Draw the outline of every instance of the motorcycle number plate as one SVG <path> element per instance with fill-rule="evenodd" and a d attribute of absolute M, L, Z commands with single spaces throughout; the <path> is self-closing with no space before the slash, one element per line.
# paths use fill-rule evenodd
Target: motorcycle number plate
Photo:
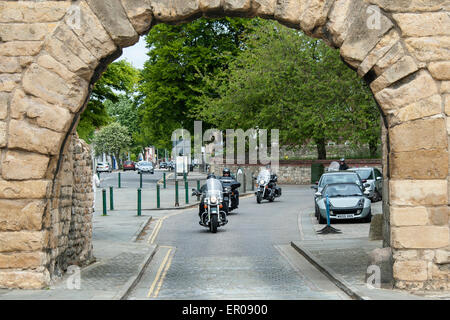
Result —
<path fill-rule="evenodd" d="M 224 197 L 224 200 L 227 201 L 228 199 L 228 197 Z"/>
<path fill-rule="evenodd" d="M 217 213 L 217 208 L 213 207 L 212 209 L 211 207 L 211 213 Z"/>
<path fill-rule="evenodd" d="M 354 218 L 354 214 L 340 214 L 336 215 L 337 218 L 342 219 Z"/>

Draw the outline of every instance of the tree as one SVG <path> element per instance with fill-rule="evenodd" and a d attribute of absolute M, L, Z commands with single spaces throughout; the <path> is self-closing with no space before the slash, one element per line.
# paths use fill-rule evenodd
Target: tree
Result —
<path fill-rule="evenodd" d="M 118 102 L 121 93 L 129 96 L 134 93 L 141 73 L 126 61 L 122 60 L 111 64 L 110 64 L 102 76 L 95 85 L 88 104 L 85 111 L 81 115 L 79 124 L 77 130 L 81 138 L 89 142 L 92 140 L 95 130 L 108 124 L 111 120 L 108 115 L 104 103 L 107 99 L 112 102 Z"/>
<path fill-rule="evenodd" d="M 232 18 L 223 19 L 199 19 L 190 23 L 175 26 L 171 25 L 161 24 L 154 27 L 147 36 L 147 46 L 149 50 L 149 58 L 144 67 L 139 89 L 142 103 L 140 114 L 142 121 L 142 141 L 160 148 L 171 148 L 170 138 L 172 131 L 181 127 L 189 130 L 193 129 L 193 120 L 199 119 L 198 109 L 199 98 L 206 89 L 205 76 L 213 75 L 224 70 L 243 48 L 241 35 L 255 25 L 255 20 Z"/>
<path fill-rule="evenodd" d="M 326 144 L 329 140 L 361 142 L 364 137 L 366 142 L 380 139 L 379 114 L 371 93 L 366 84 L 340 60 L 339 52 L 328 47 L 322 42 L 309 38 L 300 32 L 282 26 L 275 22 L 267 21 L 259 25 L 254 32 L 248 33 L 246 43 L 249 49 L 241 51 L 238 57 L 232 62 L 227 70 L 207 80 L 214 90 L 203 93 L 201 115 L 222 130 L 228 128 L 241 128 L 245 130 L 256 127 L 271 129 L 280 129 L 280 144 L 291 147 L 302 145 L 312 140 L 317 146 L 319 160 L 326 158 Z"/>
<path fill-rule="evenodd" d="M 120 162 L 120 155 L 130 147 L 132 142 L 130 135 L 127 128 L 116 122 L 114 122 L 104 127 L 95 134 L 93 139 L 94 149 L 96 156 L 98 156 L 104 153 L 114 155 L 117 161 Z"/>

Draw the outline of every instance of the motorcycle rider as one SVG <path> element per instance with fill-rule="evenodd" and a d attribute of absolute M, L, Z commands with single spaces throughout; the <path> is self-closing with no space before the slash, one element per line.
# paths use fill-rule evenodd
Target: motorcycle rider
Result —
<path fill-rule="evenodd" d="M 350 167 L 346 164 L 345 159 L 346 158 L 341 158 L 339 163 L 340 167 L 339 165 L 339 170 L 342 171 L 346 170 Z"/>
<path fill-rule="evenodd" d="M 239 204 L 239 192 L 237 188 L 240 187 L 240 183 L 235 180 L 234 177 L 231 176 L 231 172 L 230 169 L 226 168 L 224 168 L 222 173 L 222 177 L 218 179 L 221 180 L 228 180 L 231 178 L 233 182 L 230 184 L 233 186 L 233 190 L 234 196 L 232 196 L 232 208 L 230 209 L 234 209 L 238 208 Z"/>
<path fill-rule="evenodd" d="M 199 204 L 199 216 L 201 217 L 205 210 L 204 205 L 204 197 L 201 197 L 201 200 Z M 207 180 L 210 179 L 216 179 L 216 177 L 213 173 L 209 173 L 207 176 Z M 206 184 L 203 184 L 199 191 L 203 194 L 204 193 L 206 188 Z"/>

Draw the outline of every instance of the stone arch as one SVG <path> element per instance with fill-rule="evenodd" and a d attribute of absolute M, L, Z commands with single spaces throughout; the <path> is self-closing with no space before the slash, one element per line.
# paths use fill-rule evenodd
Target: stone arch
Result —
<path fill-rule="evenodd" d="M 59 273 L 68 262 L 82 264 L 90 259 L 90 233 L 86 229 L 82 239 L 71 239 L 67 226 L 89 220 L 89 208 L 92 198 L 88 182 L 67 174 L 76 160 L 80 166 L 88 166 L 82 155 L 83 150 L 72 133 L 86 104 L 93 85 L 109 63 L 119 56 L 123 47 L 132 45 L 156 23 L 179 23 L 202 17 L 241 16 L 274 19 L 290 27 L 300 29 L 310 36 L 323 39 L 330 46 L 340 48 L 342 59 L 369 83 L 382 112 L 385 126 L 383 130 L 385 191 L 386 245 L 393 249 L 394 276 L 397 288 L 418 289 L 449 289 L 448 131 L 447 126 L 450 110 L 450 36 L 449 3 L 444 0 L 421 1 L 385 0 L 115 0 L 106 1 L 83 0 L 79 1 L 0 1 L 0 287 L 39 288 L 48 285 L 51 276 Z M 68 160 L 68 150 L 78 149 L 81 155 Z M 78 205 L 83 208 L 87 209 L 78 215 L 74 210 Z M 80 242 L 83 249 L 73 250 Z M 84 176 L 93 174 L 86 169 Z"/>

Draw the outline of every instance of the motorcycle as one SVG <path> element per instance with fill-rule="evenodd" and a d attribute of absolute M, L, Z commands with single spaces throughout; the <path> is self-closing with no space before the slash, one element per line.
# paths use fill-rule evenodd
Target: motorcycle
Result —
<path fill-rule="evenodd" d="M 281 188 L 276 186 L 277 178 L 275 174 L 272 178 L 269 170 L 262 170 L 256 179 L 257 181 L 257 191 L 255 192 L 256 198 L 258 205 L 263 199 L 268 201 L 273 202 L 276 198 L 281 196 Z"/>
<path fill-rule="evenodd" d="M 203 187 L 201 192 L 195 189 L 192 189 L 194 197 L 201 194 L 201 210 L 199 214 L 200 218 L 199 224 L 204 227 L 207 227 L 213 233 L 217 233 L 217 228 L 226 225 L 228 222 L 227 218 L 227 214 L 224 207 L 224 196 L 222 183 L 217 179 L 208 179 Z"/>
<path fill-rule="evenodd" d="M 224 205 L 226 213 L 228 214 L 233 210 L 237 208 L 239 202 L 238 193 L 236 189 L 240 187 L 242 185 L 241 184 L 231 177 L 221 177 L 220 180 L 222 183 L 223 187 Z"/>

